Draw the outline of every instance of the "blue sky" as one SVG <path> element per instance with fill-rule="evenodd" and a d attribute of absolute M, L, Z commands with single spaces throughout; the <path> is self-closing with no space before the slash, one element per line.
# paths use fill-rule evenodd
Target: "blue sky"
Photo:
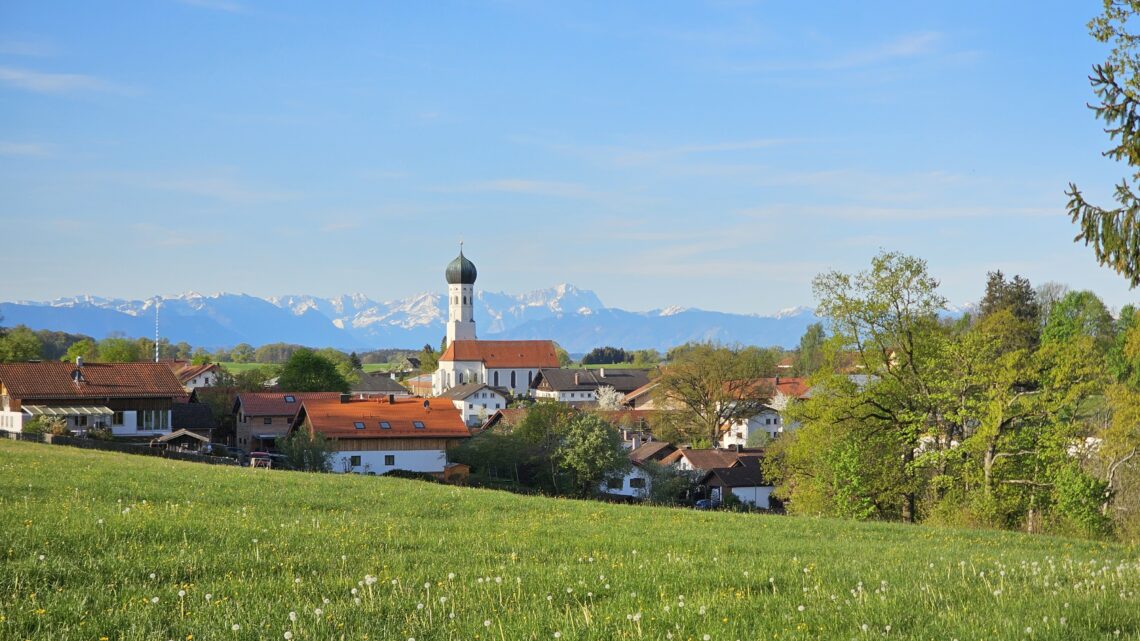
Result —
<path fill-rule="evenodd" d="M 43 299 L 84 293 L 135 298 L 186 291 L 333 295 L 356 291 L 382 301 L 443 287 L 442 272 L 461 238 L 480 271 L 479 288 L 514 293 L 567 282 L 596 291 L 606 304 L 640 311 L 673 305 L 752 314 L 813 303 L 810 280 L 822 270 L 862 270 L 881 248 L 924 257 L 952 304 L 978 299 L 991 269 L 1094 290 L 1113 308 L 1140 299 L 1119 276 L 1097 265 L 1063 212 L 1069 180 L 1102 201 L 1126 170 L 1100 156 L 1108 141 L 1084 103 L 1093 99 L 1085 76 L 1106 51 L 1085 29 L 1101 2 L 807 3 L 769 2 L 644 3 L 467 2 L 457 3 L 341 3 L 150 0 L 112 3 L 11 1 L 0 4 L 0 223 L 6 235 L 0 255 L 0 300 Z"/>

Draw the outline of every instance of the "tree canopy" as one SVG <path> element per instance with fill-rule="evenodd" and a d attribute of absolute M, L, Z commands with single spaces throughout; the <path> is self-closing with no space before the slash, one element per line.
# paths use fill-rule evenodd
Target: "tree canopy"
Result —
<path fill-rule="evenodd" d="M 1140 284 L 1140 201 L 1132 185 L 1140 179 L 1140 66 L 1139 35 L 1132 31 L 1130 22 L 1140 11 L 1140 0 L 1104 0 L 1104 12 L 1089 23 L 1090 34 L 1099 41 L 1112 44 L 1112 50 L 1104 63 L 1094 65 L 1089 80 L 1099 103 L 1091 106 L 1097 118 L 1105 123 L 1105 131 L 1114 144 L 1103 154 L 1132 168 L 1131 177 L 1122 179 L 1115 189 L 1116 207 L 1104 207 L 1087 202 L 1079 188 L 1073 183 L 1069 184 L 1067 210 L 1079 229 L 1075 240 L 1091 245 L 1099 263 L 1110 267 L 1128 279 L 1133 287 Z"/>
<path fill-rule="evenodd" d="M 278 377 L 278 387 L 284 390 L 300 392 L 347 392 L 350 384 L 338 370 L 336 364 L 330 359 L 307 348 L 299 348 L 294 351 L 282 368 Z"/>

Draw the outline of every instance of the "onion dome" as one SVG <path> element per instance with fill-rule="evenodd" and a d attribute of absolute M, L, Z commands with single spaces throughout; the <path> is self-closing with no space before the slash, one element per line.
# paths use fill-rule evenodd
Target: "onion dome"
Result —
<path fill-rule="evenodd" d="M 475 282 L 477 275 L 477 271 L 475 265 L 464 256 L 461 248 L 459 256 L 454 259 L 446 268 L 445 275 L 448 284 L 458 284 L 471 285 Z"/>

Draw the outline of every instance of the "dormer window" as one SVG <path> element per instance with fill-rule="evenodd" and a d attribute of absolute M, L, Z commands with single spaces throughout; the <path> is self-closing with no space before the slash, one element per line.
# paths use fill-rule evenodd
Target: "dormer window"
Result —
<path fill-rule="evenodd" d="M 295 396 L 291 395 L 286 395 L 283 400 L 287 403 L 295 403 L 296 401 Z"/>
<path fill-rule="evenodd" d="M 366 427 L 364 422 L 354 422 L 354 425 L 355 429 L 362 430 Z"/>
<path fill-rule="evenodd" d="M 413 421 L 413 427 L 416 429 L 424 429 L 425 427 L 424 423 L 421 421 Z"/>
<path fill-rule="evenodd" d="M 390 429 L 391 427 L 390 423 L 387 421 L 380 421 L 378 426 L 382 429 Z"/>

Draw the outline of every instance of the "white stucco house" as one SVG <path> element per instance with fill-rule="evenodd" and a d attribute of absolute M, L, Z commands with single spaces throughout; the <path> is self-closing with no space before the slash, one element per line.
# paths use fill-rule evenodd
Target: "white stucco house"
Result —
<path fill-rule="evenodd" d="M 459 410 L 466 425 L 473 427 L 482 425 L 496 412 L 506 408 L 508 401 L 506 393 L 481 383 L 470 383 L 450 388 L 441 396 L 451 400 L 455 408 Z"/>

